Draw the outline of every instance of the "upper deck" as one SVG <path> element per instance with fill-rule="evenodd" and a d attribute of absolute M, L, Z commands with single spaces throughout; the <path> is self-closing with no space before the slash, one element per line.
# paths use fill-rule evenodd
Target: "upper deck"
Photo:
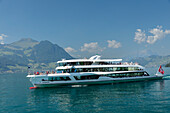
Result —
<path fill-rule="evenodd" d="M 76 66 L 91 65 L 110 65 L 108 64 L 112 65 L 116 65 L 121 63 L 122 59 L 100 59 L 100 56 L 96 55 L 94 56 L 93 56 L 89 59 L 79 59 L 65 60 L 64 59 L 61 61 L 59 61 L 57 62 L 58 66 L 56 67 L 60 67 L 63 66 L 61 67 L 66 66 Z"/>

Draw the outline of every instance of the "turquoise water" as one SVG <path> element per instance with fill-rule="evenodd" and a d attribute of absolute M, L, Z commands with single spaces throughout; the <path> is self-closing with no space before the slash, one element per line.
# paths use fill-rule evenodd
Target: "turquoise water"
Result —
<path fill-rule="evenodd" d="M 166 113 L 170 111 L 170 78 L 165 80 L 160 80 L 140 82 L 123 83 L 110 85 L 93 85 L 84 87 L 58 88 L 31 89 L 33 90 L 28 89 L 32 86 L 28 79 L 26 78 L 26 74 L 20 74 L 6 74 L 0 75 L 0 113 L 11 113 L 35 113 L 40 112 L 44 113 L 51 112 L 81 113 L 93 113 L 97 112 L 112 113 L 112 112 L 117 113 L 127 113 L 127 112 L 131 113 L 136 112 L 143 113 L 145 112 L 150 113 L 154 113 L 159 112 Z M 170 68 L 164 68 L 165 74 L 170 76 Z M 155 73 L 156 68 L 149 68 L 148 71 L 152 73 Z"/>

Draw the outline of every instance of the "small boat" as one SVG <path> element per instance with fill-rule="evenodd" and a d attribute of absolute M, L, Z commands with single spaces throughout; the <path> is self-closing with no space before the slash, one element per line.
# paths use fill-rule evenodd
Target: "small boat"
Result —
<path fill-rule="evenodd" d="M 162 79 L 164 75 L 164 70 L 163 72 L 161 67 L 160 66 L 158 73 L 155 75 L 149 75 L 145 70 L 145 68 L 137 63 L 134 63 L 122 62 L 122 59 L 101 59 L 101 56 L 97 55 L 95 55 L 88 59 L 73 59 L 69 60 L 61 59 L 63 60 L 57 62 L 57 65 L 56 70 L 51 73 L 48 72 L 44 73 L 40 73 L 28 74 L 27 77 L 31 79 L 30 80 L 34 87 L 30 88 L 33 89 L 33 88 L 48 87 L 69 86 L 77 85 L 81 85 L 100 84 L 108 84 L 124 82 L 141 81 L 149 80 Z"/>

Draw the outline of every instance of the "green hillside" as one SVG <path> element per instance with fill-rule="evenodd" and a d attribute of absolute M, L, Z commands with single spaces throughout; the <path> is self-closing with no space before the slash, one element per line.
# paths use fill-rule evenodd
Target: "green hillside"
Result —
<path fill-rule="evenodd" d="M 26 38 L 28 39 L 22 39 L 16 42 L 14 42 L 10 44 L 0 45 L 0 73 L 13 72 L 15 72 L 26 71 L 28 66 L 29 66 L 35 69 L 40 69 L 55 68 L 56 64 L 57 61 L 63 59 L 63 58 L 67 59 L 71 59 L 72 58 L 64 49 L 60 47 L 56 44 L 52 44 L 51 42 L 47 41 L 43 41 L 39 42 L 31 39 Z"/>
<path fill-rule="evenodd" d="M 170 63 L 169 63 L 164 66 L 166 67 L 170 67 Z"/>

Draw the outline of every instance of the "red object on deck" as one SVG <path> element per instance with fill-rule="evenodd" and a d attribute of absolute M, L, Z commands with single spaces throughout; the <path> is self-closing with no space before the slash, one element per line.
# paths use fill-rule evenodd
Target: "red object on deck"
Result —
<path fill-rule="evenodd" d="M 39 72 L 37 72 L 37 75 L 39 75 Z"/>
<path fill-rule="evenodd" d="M 36 89 L 38 87 L 31 87 L 28 89 Z"/>
<path fill-rule="evenodd" d="M 46 74 L 49 74 L 49 71 L 46 71 Z"/>

